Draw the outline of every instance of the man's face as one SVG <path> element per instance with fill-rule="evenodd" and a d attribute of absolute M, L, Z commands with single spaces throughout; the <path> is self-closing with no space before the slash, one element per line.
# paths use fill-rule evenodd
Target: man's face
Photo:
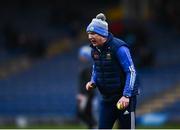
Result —
<path fill-rule="evenodd" d="M 93 45 L 93 46 L 98 47 L 98 46 L 102 46 L 106 40 L 105 39 L 105 38 L 100 35 L 93 32 L 88 32 L 88 38 Z"/>

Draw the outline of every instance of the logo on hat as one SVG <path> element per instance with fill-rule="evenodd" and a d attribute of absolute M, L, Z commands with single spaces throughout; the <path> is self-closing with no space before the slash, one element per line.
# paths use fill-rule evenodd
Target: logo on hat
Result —
<path fill-rule="evenodd" d="M 89 30 L 92 31 L 94 31 L 94 27 L 92 25 Z"/>

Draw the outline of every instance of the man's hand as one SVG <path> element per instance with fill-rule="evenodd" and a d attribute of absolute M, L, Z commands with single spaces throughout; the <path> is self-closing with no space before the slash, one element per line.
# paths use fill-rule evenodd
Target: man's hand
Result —
<path fill-rule="evenodd" d="M 88 99 L 86 95 L 82 94 L 78 94 L 76 97 L 78 102 L 78 106 L 79 110 L 84 111 L 85 108 L 87 104 Z"/>
<path fill-rule="evenodd" d="M 122 96 L 117 103 L 121 105 L 122 105 L 122 106 L 124 110 L 127 106 L 128 108 L 129 102 L 129 98 L 128 98 L 124 96 Z"/>
<path fill-rule="evenodd" d="M 86 85 L 86 90 L 89 91 L 95 88 L 95 84 L 94 83 L 90 81 L 90 83 L 89 81 Z"/>

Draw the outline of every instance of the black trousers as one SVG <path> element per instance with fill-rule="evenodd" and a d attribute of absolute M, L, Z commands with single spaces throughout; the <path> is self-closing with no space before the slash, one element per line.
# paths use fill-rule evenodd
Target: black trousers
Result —
<path fill-rule="evenodd" d="M 113 126 L 116 120 L 120 123 L 119 126 L 120 129 L 135 129 L 135 116 L 136 100 L 136 96 L 130 98 L 130 102 L 128 107 L 126 109 L 122 110 L 117 109 L 116 104 L 118 100 L 111 101 L 107 101 L 103 100 L 100 102 L 100 108 L 98 128 L 101 129 L 112 129 Z"/>
<path fill-rule="evenodd" d="M 88 100 L 87 98 L 87 102 L 84 109 L 82 111 L 79 107 L 79 103 L 78 106 L 76 107 L 78 107 L 77 111 L 78 109 L 78 117 L 87 125 L 88 129 L 93 129 L 96 125 L 97 124 L 95 119 L 93 115 L 92 109 L 93 105 L 92 107 L 92 102 L 93 98 L 92 97 L 88 97 L 87 95 Z"/>

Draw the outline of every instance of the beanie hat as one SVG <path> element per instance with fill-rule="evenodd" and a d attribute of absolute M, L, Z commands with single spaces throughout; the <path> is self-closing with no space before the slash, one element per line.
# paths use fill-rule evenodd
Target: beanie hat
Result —
<path fill-rule="evenodd" d="M 93 18 L 91 22 L 88 26 L 86 30 L 86 32 L 94 32 L 102 36 L 107 37 L 108 35 L 108 23 L 106 22 L 106 18 L 104 14 L 103 13 L 99 13 L 96 17 L 97 18 Z"/>

